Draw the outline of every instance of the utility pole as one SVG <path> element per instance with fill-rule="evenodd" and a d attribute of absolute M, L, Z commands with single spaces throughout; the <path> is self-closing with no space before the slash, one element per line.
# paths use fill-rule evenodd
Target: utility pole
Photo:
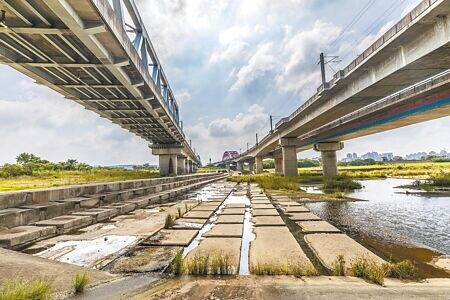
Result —
<path fill-rule="evenodd" d="M 192 146 L 192 140 L 190 138 L 189 142 L 191 148 Z"/>
<path fill-rule="evenodd" d="M 247 141 L 247 153 L 249 149 L 249 145 Z"/>
<path fill-rule="evenodd" d="M 321 72 L 322 80 L 322 84 L 325 84 L 326 80 L 325 67 L 325 60 L 324 53 L 320 53 L 320 60 L 319 64 L 320 62 Z"/>
<path fill-rule="evenodd" d="M 240 147 L 239 150 L 239 154 L 243 153 L 242 152 Z"/>
<path fill-rule="evenodd" d="M 258 145 L 258 133 L 256 133 L 256 145 Z"/>
<path fill-rule="evenodd" d="M 270 133 L 273 133 L 273 117 L 274 116 L 270 115 Z"/>

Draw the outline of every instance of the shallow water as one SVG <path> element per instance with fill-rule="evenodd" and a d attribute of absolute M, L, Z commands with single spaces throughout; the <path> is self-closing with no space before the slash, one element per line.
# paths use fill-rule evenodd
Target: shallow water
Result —
<path fill-rule="evenodd" d="M 76 240 L 60 242 L 48 249 L 36 254 L 36 256 L 46 257 L 63 262 L 83 266 L 90 266 L 101 259 L 113 254 L 118 253 L 136 242 L 138 238 L 135 236 L 117 236 L 113 235 L 111 236 L 104 236 L 91 240 Z"/>
<path fill-rule="evenodd" d="M 405 245 L 431 248 L 450 255 L 450 197 L 429 197 L 403 194 L 407 189 L 394 188 L 401 185 L 411 184 L 413 180 L 405 179 L 386 179 L 384 180 L 369 180 L 359 181 L 365 187 L 347 195 L 350 197 L 367 200 L 363 202 L 345 202 L 337 203 L 324 202 L 306 204 L 310 209 L 324 219 L 329 221 L 349 233 L 360 236 L 365 236 L 396 245 Z"/>

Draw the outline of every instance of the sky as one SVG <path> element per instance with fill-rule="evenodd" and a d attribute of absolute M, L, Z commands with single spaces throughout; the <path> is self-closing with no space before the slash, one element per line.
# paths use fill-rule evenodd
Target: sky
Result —
<path fill-rule="evenodd" d="M 317 63 L 320 52 L 339 57 L 340 62 L 330 63 L 326 70 L 329 79 L 335 70 L 342 69 L 378 37 L 416 5 L 419 0 L 278 0 L 135 0 L 180 108 L 180 114 L 184 124 L 184 130 L 204 162 L 220 159 L 225 150 L 244 150 L 255 143 L 255 132 L 264 137 L 269 129 L 269 115 L 274 116 L 275 122 L 288 115 L 313 94 L 320 82 L 320 71 Z M 18 153 L 30 152 L 52 161 L 61 161 L 71 158 L 94 165 L 106 165 L 156 163 L 158 159 L 152 155 L 145 141 L 63 97 L 48 88 L 36 84 L 29 78 L 6 66 L 0 66 L 0 164 L 13 162 Z M 345 149 L 338 154 L 342 158 L 348 151 L 363 154 L 369 151 L 390 152 L 400 155 L 421 151 L 450 149 L 450 135 L 444 134 L 450 127 L 450 116 L 345 142 Z M 297 157 L 315 157 L 318 153 L 308 151 L 299 153 Z M 365 6 L 367 11 L 349 26 Z"/>

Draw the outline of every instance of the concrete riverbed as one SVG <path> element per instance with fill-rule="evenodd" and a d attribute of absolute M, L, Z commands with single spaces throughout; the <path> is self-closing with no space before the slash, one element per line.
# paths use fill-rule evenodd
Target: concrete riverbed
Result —
<path fill-rule="evenodd" d="M 70 282 L 73 273 L 88 269 L 93 274 L 91 287 L 82 297 L 88 299 L 120 299 L 134 297 L 138 299 L 210 299 L 214 297 L 221 299 L 269 299 L 309 297 L 319 297 L 336 290 L 335 298 L 353 297 L 362 299 L 365 294 L 374 298 L 392 296 L 402 293 L 412 296 L 431 296 L 439 299 L 450 287 L 450 280 L 442 279 L 407 284 L 395 279 L 386 279 L 384 289 L 356 278 L 330 276 L 337 256 L 341 254 L 347 263 L 345 272 L 350 276 L 350 263 L 361 255 L 380 263 L 390 260 L 388 256 L 346 232 L 345 228 L 330 221 L 323 215 L 293 197 L 277 192 L 267 193 L 254 184 L 237 184 L 221 180 L 196 189 L 190 192 L 81 228 L 75 231 L 38 241 L 22 250 L 27 254 L 6 250 L 3 257 L 8 257 L 7 261 L 0 262 L 0 267 L 13 269 L 24 256 L 28 269 L 38 265 L 49 278 L 63 272 Z M 185 267 L 183 276 L 175 278 L 170 275 L 170 265 L 177 253 L 182 253 L 184 266 L 191 265 L 190 269 Z M 61 292 L 58 297 L 63 298 L 69 296 L 70 284 L 57 279 L 57 290 Z M 192 265 L 205 260 L 212 264 L 203 266 L 203 271 Z M 445 270 L 429 265 L 437 270 L 442 270 L 438 277 L 449 277 Z M 206 278 L 187 275 L 191 272 L 200 275 L 210 275 Z M 214 264 L 218 259 L 227 266 L 223 268 Z M 434 263 L 445 266 L 447 262 L 442 260 Z M 7 278 L 8 274 L 0 272 L 0 278 Z M 172 217 L 173 221 L 167 224 L 167 215 Z M 303 276 L 298 279 L 284 274 Z"/>

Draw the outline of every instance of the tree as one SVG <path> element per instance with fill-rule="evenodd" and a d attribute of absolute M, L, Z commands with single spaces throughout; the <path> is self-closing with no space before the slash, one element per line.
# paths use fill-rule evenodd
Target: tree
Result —
<path fill-rule="evenodd" d="M 22 165 L 30 163 L 42 163 L 43 161 L 41 158 L 31 153 L 27 153 L 25 152 L 20 154 L 16 157 L 16 161 L 18 164 L 22 164 Z"/>

